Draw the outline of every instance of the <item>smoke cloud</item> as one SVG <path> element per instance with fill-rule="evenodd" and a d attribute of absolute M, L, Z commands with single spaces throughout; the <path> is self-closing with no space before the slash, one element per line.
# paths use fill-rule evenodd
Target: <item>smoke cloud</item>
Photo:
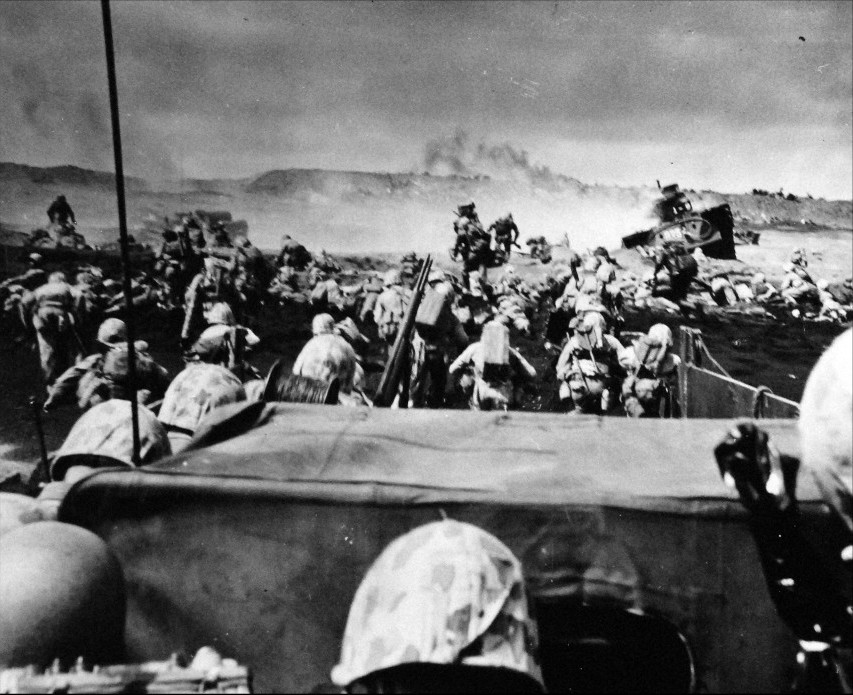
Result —
<path fill-rule="evenodd" d="M 429 141 L 425 147 L 424 160 L 425 170 L 433 175 L 485 176 L 502 180 L 524 180 L 534 185 L 545 186 L 569 182 L 570 178 L 560 174 L 555 174 L 549 167 L 532 162 L 527 151 L 515 147 L 509 143 L 491 144 L 484 141 L 475 142 L 464 129 L 458 128 L 453 135 Z"/>

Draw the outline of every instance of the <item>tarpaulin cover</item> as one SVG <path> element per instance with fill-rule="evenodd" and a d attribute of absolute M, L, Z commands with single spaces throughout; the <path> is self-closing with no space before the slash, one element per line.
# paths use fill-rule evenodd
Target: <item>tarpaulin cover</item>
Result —
<path fill-rule="evenodd" d="M 784 689 L 792 672 L 796 641 L 777 617 L 767 594 L 759 562 L 740 504 L 721 482 L 712 450 L 725 432 L 725 423 L 705 420 L 639 421 L 518 413 L 496 414 L 449 411 L 398 411 L 276 404 L 262 425 L 230 440 L 139 470 L 103 470 L 73 486 L 63 503 L 59 518 L 92 528 L 109 542 L 120 558 L 129 587 L 128 647 L 131 660 L 165 658 L 172 651 L 210 644 L 253 668 L 257 690 L 304 691 L 326 682 L 336 660 L 350 602 L 366 569 L 392 539 L 442 515 L 476 524 L 500 537 L 522 561 L 532 596 L 540 603 L 573 602 L 643 611 L 665 618 L 686 637 L 695 658 L 698 689 L 714 691 L 764 691 Z M 799 492 L 810 531 L 821 542 L 832 522 L 806 475 Z M 798 455 L 795 424 L 791 421 L 762 422 L 783 453 Z"/>

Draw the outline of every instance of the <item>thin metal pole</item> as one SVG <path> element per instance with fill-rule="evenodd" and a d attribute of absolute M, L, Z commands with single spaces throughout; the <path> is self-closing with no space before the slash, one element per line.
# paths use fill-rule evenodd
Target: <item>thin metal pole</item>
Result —
<path fill-rule="evenodd" d="M 126 217 L 125 193 L 116 74 L 111 18 L 109 0 L 101 0 L 107 65 L 115 167 L 115 176 L 120 235 L 120 246 L 123 271 L 123 289 L 125 298 L 129 379 L 129 396 L 131 407 L 133 449 L 132 460 L 136 466 L 140 465 L 140 450 L 139 421 L 136 384 L 135 328 L 133 308 L 128 237 Z"/>

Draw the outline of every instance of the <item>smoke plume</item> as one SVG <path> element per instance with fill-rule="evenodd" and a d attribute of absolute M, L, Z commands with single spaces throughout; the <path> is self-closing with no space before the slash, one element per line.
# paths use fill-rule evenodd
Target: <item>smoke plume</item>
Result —
<path fill-rule="evenodd" d="M 476 143 L 464 129 L 458 128 L 453 135 L 428 142 L 425 148 L 424 161 L 425 170 L 433 175 L 486 176 L 496 179 L 507 180 L 525 180 L 535 185 L 547 185 L 570 181 L 568 177 L 552 172 L 549 167 L 533 163 L 527 151 L 519 149 L 508 143 L 490 144 L 482 140 Z"/>

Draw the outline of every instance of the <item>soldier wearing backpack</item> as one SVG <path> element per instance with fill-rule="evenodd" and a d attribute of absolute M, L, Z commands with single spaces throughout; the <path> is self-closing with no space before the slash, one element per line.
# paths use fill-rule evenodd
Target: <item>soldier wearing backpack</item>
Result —
<path fill-rule="evenodd" d="M 652 293 L 658 295 L 668 295 L 667 298 L 677 301 L 685 298 L 688 292 L 691 283 L 698 273 L 698 263 L 682 242 L 667 243 L 655 253 L 655 263 Z M 662 269 L 666 271 L 669 278 L 669 291 L 667 292 L 658 287 L 658 272 Z"/>
<path fill-rule="evenodd" d="M 399 327 L 403 320 L 410 300 L 410 291 L 403 288 L 401 275 L 398 270 L 389 270 L 385 275 L 384 280 L 385 288 L 376 301 L 373 313 L 374 320 L 377 327 L 379 338 L 385 343 L 388 350 L 393 346 Z"/>
<path fill-rule="evenodd" d="M 625 349 L 620 358 L 620 363 L 628 374 L 622 385 L 622 397 L 626 414 L 630 417 L 674 417 L 677 404 L 674 399 L 681 359 L 672 352 L 673 342 L 672 330 L 664 324 L 656 324 L 630 347 Z"/>
<path fill-rule="evenodd" d="M 560 398 L 565 405 L 570 398 L 576 412 L 587 414 L 603 414 L 608 412 L 615 403 L 614 393 L 619 381 L 620 364 L 619 359 L 624 349 L 617 339 L 607 333 L 606 319 L 599 312 L 587 312 L 564 348 L 558 360 L 556 370 L 558 380 L 562 382 L 560 389 Z"/>

